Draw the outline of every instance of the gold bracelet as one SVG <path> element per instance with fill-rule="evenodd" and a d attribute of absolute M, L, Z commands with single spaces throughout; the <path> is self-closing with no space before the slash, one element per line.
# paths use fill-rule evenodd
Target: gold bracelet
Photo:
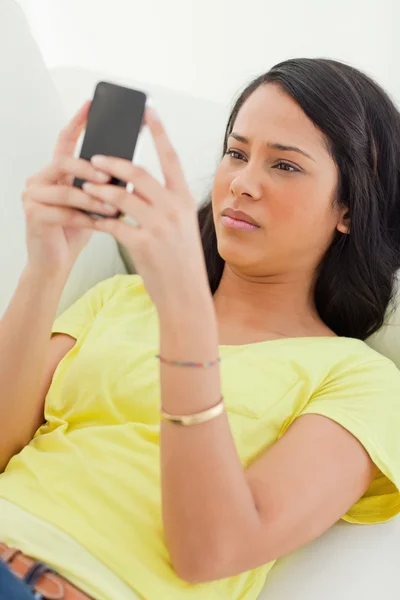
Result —
<path fill-rule="evenodd" d="M 219 403 L 215 406 L 195 414 L 187 415 L 171 415 L 160 409 L 161 419 L 166 420 L 175 424 L 186 426 L 202 423 L 210 420 L 220 415 L 224 410 L 224 400 L 222 395 Z"/>

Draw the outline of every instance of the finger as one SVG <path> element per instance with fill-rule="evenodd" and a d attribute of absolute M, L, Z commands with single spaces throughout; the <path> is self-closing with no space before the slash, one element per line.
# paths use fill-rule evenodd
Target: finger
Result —
<path fill-rule="evenodd" d="M 145 110 L 145 122 L 149 128 L 155 144 L 164 176 L 165 182 L 165 187 L 170 190 L 181 190 L 186 186 L 185 177 L 177 154 L 169 139 L 165 129 L 156 111 L 152 108 Z"/>
<path fill-rule="evenodd" d="M 83 179 L 99 183 L 99 182 L 104 183 L 110 180 L 110 176 L 94 168 L 90 161 L 84 159 L 65 156 L 62 156 L 52 162 L 39 172 L 31 177 L 27 181 L 27 185 L 39 183 L 41 184 L 46 183 L 55 183 L 59 180 L 61 176 L 69 174 Z"/>
<path fill-rule="evenodd" d="M 34 220 L 43 224 L 56 224 L 67 227 L 76 227 L 94 230 L 93 223 L 97 221 L 88 215 L 72 208 L 51 206 L 40 206 L 36 205 L 33 207 L 33 202 L 28 204 L 26 210 L 28 214 L 30 210 L 34 211 Z"/>
<path fill-rule="evenodd" d="M 104 202 L 90 196 L 78 188 L 57 185 L 51 186 L 33 185 L 23 193 L 23 201 L 33 201 L 40 204 L 53 205 L 57 205 L 99 213 L 107 215 L 117 215 L 118 209 L 114 206 L 107 207 Z"/>
<path fill-rule="evenodd" d="M 156 218 L 160 218 L 160 212 L 152 205 L 135 193 L 129 193 L 115 185 L 105 185 L 89 184 L 85 183 L 83 186 L 84 191 L 90 195 L 112 205 L 121 212 L 131 217 L 138 222 L 141 227 L 148 228 L 153 225 Z"/>
<path fill-rule="evenodd" d="M 118 242 L 135 253 L 135 246 L 140 247 L 142 239 L 144 241 L 144 235 L 148 240 L 148 233 L 144 228 L 136 227 L 121 219 L 109 219 L 104 219 L 96 220 L 93 224 L 93 229 L 111 234 Z"/>
<path fill-rule="evenodd" d="M 135 191 L 147 201 L 161 208 L 168 200 L 166 188 L 153 177 L 144 169 L 133 164 L 128 160 L 110 156 L 96 155 L 92 157 L 91 161 L 94 166 L 109 174 L 126 182 L 133 182 Z"/>
<path fill-rule="evenodd" d="M 86 123 L 92 100 L 87 100 L 68 123 L 60 132 L 58 138 L 54 153 L 54 158 L 64 155 L 73 156 L 77 141 Z"/>

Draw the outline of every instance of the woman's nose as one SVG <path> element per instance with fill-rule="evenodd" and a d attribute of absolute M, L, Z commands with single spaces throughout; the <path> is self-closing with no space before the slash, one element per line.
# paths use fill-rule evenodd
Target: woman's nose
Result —
<path fill-rule="evenodd" d="M 262 185 L 259 179 L 254 174 L 250 175 L 246 173 L 241 172 L 237 177 L 233 179 L 230 186 L 230 190 L 233 196 L 238 197 L 244 195 L 252 198 L 255 200 L 261 198 L 263 193 L 262 190 Z"/>

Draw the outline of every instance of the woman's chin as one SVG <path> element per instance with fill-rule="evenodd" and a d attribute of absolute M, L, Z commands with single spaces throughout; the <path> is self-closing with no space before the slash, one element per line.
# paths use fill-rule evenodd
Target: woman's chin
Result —
<path fill-rule="evenodd" d="M 218 239 L 218 252 L 222 258 L 226 263 L 240 267 L 247 267 L 260 261 L 262 257 L 255 257 L 256 252 L 247 244 L 239 240 L 234 240 Z"/>

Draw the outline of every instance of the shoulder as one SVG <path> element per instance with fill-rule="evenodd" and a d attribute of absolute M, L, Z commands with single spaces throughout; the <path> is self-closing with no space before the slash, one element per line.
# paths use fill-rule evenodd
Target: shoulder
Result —
<path fill-rule="evenodd" d="M 321 377 L 308 398 L 303 412 L 316 412 L 332 415 L 346 415 L 359 424 L 367 418 L 371 427 L 375 427 L 380 420 L 383 425 L 390 425 L 390 415 L 397 413 L 400 427 L 400 371 L 393 361 L 374 350 L 361 340 L 344 338 L 341 343 L 338 339 L 334 349 L 325 347 L 325 353 L 315 360 L 323 360 L 324 367 Z"/>
<path fill-rule="evenodd" d="M 360 425 L 367 420 L 371 428 L 377 427 L 379 422 L 381 426 L 389 427 L 393 424 L 392 418 L 395 413 L 396 426 L 400 426 L 400 371 L 393 361 L 374 350 L 362 341 L 353 345 L 349 344 L 344 352 L 331 361 L 329 370 L 308 401 L 305 412 L 313 412 L 317 408 L 332 414 L 347 415 Z"/>
<path fill-rule="evenodd" d="M 116 274 L 98 282 L 86 291 L 75 304 L 78 306 L 87 305 L 92 307 L 94 313 L 97 313 L 103 306 L 116 303 L 127 294 L 131 295 L 139 295 L 145 291 L 142 279 L 138 274 Z"/>
<path fill-rule="evenodd" d="M 135 292 L 145 292 L 143 281 L 140 275 L 136 274 L 117 274 L 99 282 L 92 290 L 97 290 L 105 296 L 103 297 L 110 299 L 115 295 L 128 291 Z"/>
<path fill-rule="evenodd" d="M 142 277 L 138 274 L 118 274 L 102 282 L 101 283 L 103 295 L 108 306 L 113 306 L 115 310 L 122 310 L 126 306 L 129 312 L 134 304 L 135 309 L 145 309 L 153 307 L 153 302 L 147 291 Z"/>
<path fill-rule="evenodd" d="M 345 377 L 363 373 L 367 380 L 376 377 L 379 379 L 384 374 L 391 377 L 396 381 L 400 381 L 400 371 L 394 362 L 371 347 L 365 342 L 361 340 L 353 338 L 342 338 L 344 341 L 338 349 L 335 360 L 332 363 L 329 375 L 330 378 Z"/>
<path fill-rule="evenodd" d="M 372 372 L 373 370 L 381 371 L 386 369 L 393 372 L 396 376 L 400 376 L 400 370 L 392 360 L 379 352 L 362 340 L 355 338 L 340 336 L 323 336 L 321 337 L 305 338 L 305 344 L 294 345 L 299 356 L 304 355 L 309 357 L 324 365 L 325 376 L 327 379 L 336 378 L 364 368 Z"/>

